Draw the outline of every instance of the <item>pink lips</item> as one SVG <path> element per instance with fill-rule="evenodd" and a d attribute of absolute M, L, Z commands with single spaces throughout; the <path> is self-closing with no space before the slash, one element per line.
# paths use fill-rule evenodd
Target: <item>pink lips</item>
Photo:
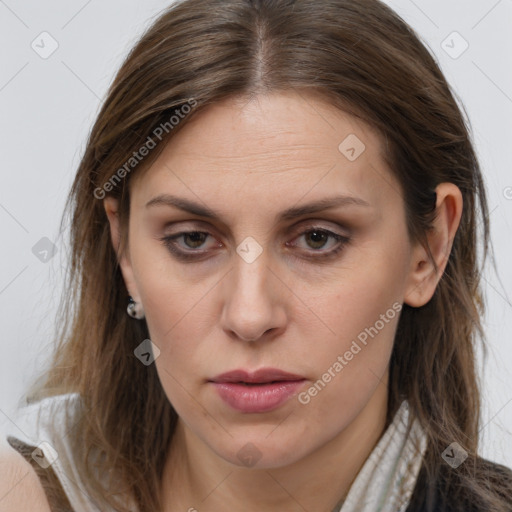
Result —
<path fill-rule="evenodd" d="M 298 391 L 305 381 L 304 377 L 272 368 L 264 368 L 251 373 L 241 370 L 236 370 L 221 374 L 210 381 L 216 389 L 221 399 L 233 408 L 244 413 L 254 413 L 267 412 L 277 408 Z"/>

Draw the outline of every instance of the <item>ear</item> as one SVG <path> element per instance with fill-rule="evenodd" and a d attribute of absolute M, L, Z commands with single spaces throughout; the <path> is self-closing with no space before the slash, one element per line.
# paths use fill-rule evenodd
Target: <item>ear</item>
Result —
<path fill-rule="evenodd" d="M 438 268 L 437 273 L 426 248 L 418 242 L 412 249 L 410 273 L 408 277 L 404 302 L 413 307 L 421 307 L 430 301 L 446 267 L 456 232 L 459 226 L 462 213 L 463 203 L 462 195 L 459 188 L 454 183 L 441 183 L 436 188 L 437 199 L 436 204 L 436 215 L 432 228 L 427 234 L 428 247 Z"/>
<path fill-rule="evenodd" d="M 130 259 L 129 250 L 128 246 L 121 252 L 121 228 L 119 218 L 119 213 L 118 200 L 112 197 L 108 196 L 103 201 L 106 214 L 109 222 L 112 243 L 116 253 L 126 287 L 130 296 L 132 296 L 135 302 L 140 302 L 138 290 L 135 282 L 134 275 Z"/>

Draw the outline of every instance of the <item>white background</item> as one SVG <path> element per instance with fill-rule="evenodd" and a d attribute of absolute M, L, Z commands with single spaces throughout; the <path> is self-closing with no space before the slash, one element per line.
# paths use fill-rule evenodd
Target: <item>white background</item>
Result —
<path fill-rule="evenodd" d="M 66 0 L 0 0 L 0 154 L 1 158 L 0 207 L 1 244 L 0 249 L 0 310 L 3 329 L 0 345 L 0 427 L 8 422 L 28 385 L 43 367 L 51 350 L 54 318 L 62 285 L 62 268 L 68 252 L 58 231 L 65 198 L 78 164 L 88 132 L 115 72 L 129 49 L 143 30 L 168 3 L 161 0 Z M 512 345 L 511 341 L 512 323 L 512 224 L 512 65 L 512 0 L 496 0 L 394 0 L 388 2 L 421 36 L 438 59 L 449 81 L 463 102 L 470 119 L 488 190 L 491 223 L 499 280 L 494 272 L 487 273 L 485 283 L 488 311 L 485 323 L 490 349 L 487 364 L 482 370 L 484 407 L 481 435 L 483 456 L 512 467 Z M 30 46 L 44 30 L 58 42 L 58 48 L 48 59 L 42 59 Z M 57 244 L 58 253 L 45 264 L 32 253 L 32 248 L 44 236 Z M 453 59 L 465 46 L 464 40 L 470 45 L 465 52 Z"/>

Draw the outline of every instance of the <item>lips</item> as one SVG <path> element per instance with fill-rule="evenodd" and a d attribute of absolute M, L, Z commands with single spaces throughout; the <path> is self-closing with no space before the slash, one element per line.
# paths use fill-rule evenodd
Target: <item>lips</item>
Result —
<path fill-rule="evenodd" d="M 213 385 L 221 399 L 232 408 L 243 413 L 257 413 L 268 412 L 277 408 L 286 402 L 288 398 L 297 393 L 299 388 L 303 385 L 305 378 L 299 375 L 293 374 L 272 368 L 264 368 L 251 373 L 244 370 L 236 370 L 224 373 L 208 381 Z"/>
<path fill-rule="evenodd" d="M 278 369 L 270 368 L 264 368 L 253 372 L 249 372 L 242 370 L 236 370 L 224 373 L 212 379 L 212 382 L 260 384 L 284 381 L 293 381 L 304 380 L 304 377 L 286 372 Z"/>

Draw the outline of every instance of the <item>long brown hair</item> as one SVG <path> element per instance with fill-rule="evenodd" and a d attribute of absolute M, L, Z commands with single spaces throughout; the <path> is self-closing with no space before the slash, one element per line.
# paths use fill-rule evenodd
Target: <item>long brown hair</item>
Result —
<path fill-rule="evenodd" d="M 493 512 L 505 512 L 512 490 L 504 477 L 491 478 L 477 454 L 481 397 L 475 367 L 475 341 L 484 339 L 480 319 L 485 310 L 480 288 L 480 271 L 489 249 L 488 207 L 482 178 L 465 119 L 434 58 L 400 17 L 378 0 L 185 0 L 173 5 L 158 18 L 131 51 L 116 76 L 90 134 L 67 204 L 71 229 L 71 254 L 69 280 L 60 319 L 61 330 L 53 364 L 35 398 L 76 391 L 83 397 L 83 411 L 71 426 L 79 470 L 91 496 L 124 512 L 122 497 L 130 496 L 141 512 L 160 510 L 159 485 L 177 417 L 162 388 L 154 366 L 142 366 L 132 350 L 149 336 L 146 324 L 126 316 L 127 292 L 120 272 L 101 198 L 106 194 L 119 198 L 123 236 L 126 232 L 132 177 L 148 168 L 171 137 L 209 105 L 233 96 L 250 97 L 264 92 L 294 90 L 321 94 L 332 106 L 357 116 L 378 129 L 387 145 L 387 161 L 402 187 L 410 240 L 424 243 L 435 212 L 435 187 L 444 181 L 456 184 L 463 194 L 464 209 L 446 268 L 432 299 L 422 308 L 403 307 L 390 364 L 388 419 L 405 397 L 429 438 L 424 468 L 432 485 L 427 491 L 430 501 L 439 490 L 463 511 L 467 502 Z M 443 461 L 440 454 L 455 440 L 470 454 L 466 462 L 454 470 Z M 158 144 L 141 163 L 127 161 L 157 132 Z M 98 469 L 112 479 L 100 482 L 95 476 Z M 477 240 L 483 241 L 481 257 L 477 250 Z"/>

